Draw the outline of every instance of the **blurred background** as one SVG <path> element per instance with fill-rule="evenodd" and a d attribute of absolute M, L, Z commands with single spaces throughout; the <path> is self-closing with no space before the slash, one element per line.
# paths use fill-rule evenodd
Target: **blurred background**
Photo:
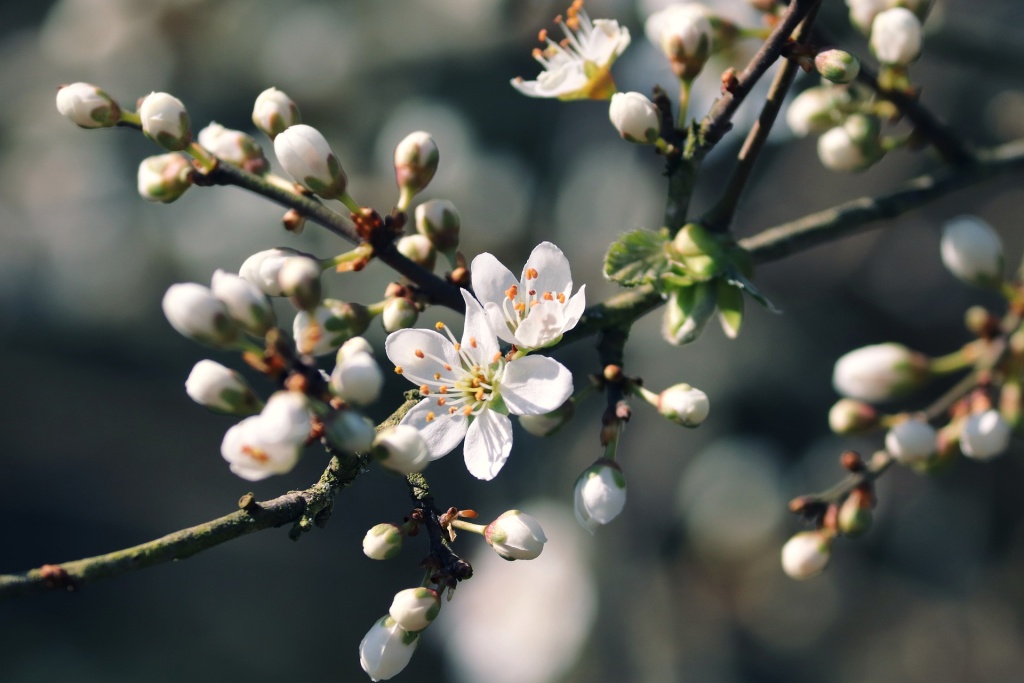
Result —
<path fill-rule="evenodd" d="M 299 102 L 304 121 L 324 131 L 348 172 L 356 200 L 387 211 L 397 197 L 390 163 L 393 146 L 411 130 L 430 130 L 441 147 L 441 168 L 424 197 L 451 198 L 463 216 L 463 254 L 491 251 L 516 272 L 536 242 L 552 240 L 566 252 L 592 303 L 615 292 L 599 271 L 606 245 L 625 229 L 659 227 L 665 188 L 658 156 L 619 140 L 601 103 L 530 100 L 509 87 L 509 78 L 535 76 L 534 35 L 566 7 L 546 0 L 275 2 L 268 0 L 63 0 L 0 3 L 0 131 L 0 352 L 6 360 L 0 406 L 0 573 L 121 549 L 229 512 L 246 490 L 263 499 L 315 482 L 327 459 L 315 449 L 288 475 L 250 485 L 231 474 L 218 451 L 230 421 L 193 405 L 182 386 L 193 364 L 206 356 L 241 369 L 239 359 L 186 342 L 162 318 L 159 299 L 173 281 L 207 281 L 216 267 L 234 271 L 254 251 L 284 245 L 327 256 L 348 248 L 312 224 L 298 237 L 280 229 L 281 209 L 236 189 L 194 189 L 170 206 L 146 204 L 135 192 L 136 165 L 157 148 L 129 130 L 82 131 L 58 116 L 53 97 L 60 83 L 91 81 L 128 105 L 151 91 L 169 91 L 187 103 L 196 130 L 212 120 L 251 132 L 251 102 L 266 87 L 277 86 Z M 517 430 L 513 454 L 497 481 L 481 483 L 467 474 L 458 451 L 428 469 L 439 504 L 477 509 L 485 521 L 514 506 L 538 516 L 551 539 L 538 561 L 506 563 L 465 533 L 456 546 L 477 568 L 425 635 L 404 679 L 424 681 L 881 682 L 1019 681 L 1024 670 L 1024 528 L 1018 494 L 1024 478 L 1020 445 L 990 464 L 963 462 L 931 480 L 897 468 L 881 480 L 875 528 L 860 542 L 839 541 L 827 573 L 799 584 L 782 575 L 778 549 L 801 526 L 784 511 L 791 496 L 828 487 L 843 475 L 836 458 L 845 447 L 871 453 L 881 439 L 839 440 L 828 433 L 832 365 L 839 355 L 858 346 L 892 340 L 938 356 L 968 340 L 961 318 L 967 305 L 998 303 L 958 283 L 940 265 L 937 242 L 942 221 L 963 212 L 981 215 L 1002 233 L 1011 265 L 1023 251 L 1021 177 L 1008 177 L 955 194 L 868 233 L 761 267 L 756 282 L 784 314 L 751 307 L 740 339 L 730 342 L 715 328 L 684 349 L 660 341 L 658 313 L 635 325 L 625 364 L 656 390 L 685 380 L 711 397 L 711 418 L 698 430 L 682 430 L 638 404 L 619 451 L 631 497 L 622 516 L 590 537 L 572 519 L 575 476 L 601 454 L 597 438 L 601 400 L 587 402 L 569 427 L 546 441 Z M 404 482 L 375 468 L 339 497 L 331 524 L 292 543 L 283 529 L 266 531 L 177 562 L 90 586 L 79 593 L 19 597 L 0 606 L 0 680 L 13 682 L 361 680 L 357 643 L 399 590 L 419 583 L 420 538 L 407 543 L 399 560 L 378 564 L 363 557 L 359 540 L 373 523 L 400 521 L 409 508 Z M 1015 0 L 939 0 L 915 77 L 928 107 L 978 145 L 1024 137 L 1024 8 Z M 938 164 L 930 153 L 894 153 L 860 176 L 823 171 L 811 139 L 795 140 L 779 129 L 740 208 L 737 230 L 743 236 L 859 195 L 879 193 Z M 661 0 L 592 0 L 590 16 L 616 18 L 630 28 L 634 41 L 613 70 L 621 91 L 673 82 L 662 55 L 643 37 L 643 21 Z M 378 300 L 390 273 L 377 263 L 364 272 L 326 277 L 330 294 L 361 303 Z M 711 203 L 742 137 L 734 132 L 709 161 L 694 206 Z M 844 46 L 865 55 L 865 40 L 847 26 L 844 3 L 828 1 L 819 21 Z M 590 340 L 557 353 L 582 382 L 599 367 Z M 700 80 L 692 112 L 705 113 L 726 63 L 715 62 Z M 745 1 L 717 3 L 724 16 L 757 26 Z M 407 386 L 393 380 L 374 417 L 385 417 Z M 376 324 L 367 337 L 380 349 L 384 334 Z"/>

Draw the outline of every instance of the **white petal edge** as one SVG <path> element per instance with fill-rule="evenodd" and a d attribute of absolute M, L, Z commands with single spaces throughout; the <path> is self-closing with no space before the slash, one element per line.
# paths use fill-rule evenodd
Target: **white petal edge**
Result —
<path fill-rule="evenodd" d="M 463 288 L 462 294 L 466 307 L 465 325 L 462 340 L 462 350 L 470 355 L 479 365 L 486 366 L 492 362 L 494 356 L 500 352 L 496 335 L 481 304 L 467 291 Z"/>
<path fill-rule="evenodd" d="M 402 368 L 402 375 L 415 384 L 422 384 L 433 380 L 433 374 L 439 373 L 446 377 L 451 376 L 451 372 L 445 369 L 442 362 L 435 360 L 430 356 L 442 359 L 452 367 L 458 367 L 460 362 L 452 344 L 448 339 L 436 331 L 420 329 L 403 329 L 390 334 L 385 341 L 385 350 L 388 357 L 395 366 Z M 417 358 L 416 350 L 423 351 L 424 358 Z"/>
<path fill-rule="evenodd" d="M 518 341 L 515 336 L 511 331 L 504 312 L 500 305 L 487 300 L 484 304 L 485 311 L 492 329 L 500 339 L 510 344 L 514 344 Z"/>
<path fill-rule="evenodd" d="M 426 398 L 410 410 L 401 420 L 399 424 L 412 426 L 417 429 L 427 445 L 431 460 L 436 460 L 452 451 L 465 438 L 469 420 L 463 414 L 459 413 L 452 415 L 435 405 L 432 399 Z M 427 414 L 434 411 L 436 417 L 428 422 Z"/>
<path fill-rule="evenodd" d="M 505 296 L 505 292 L 513 285 L 519 286 L 519 282 L 510 270 L 491 254 L 486 252 L 476 255 L 471 264 L 471 274 L 473 291 L 482 303 L 493 302 L 500 306 Z"/>
<path fill-rule="evenodd" d="M 568 294 L 571 290 L 572 285 L 570 265 L 563 252 L 553 243 L 545 241 L 537 245 L 532 251 L 523 269 L 522 286 L 528 289 L 536 289 L 539 293 L 547 292 Z M 535 269 L 539 275 L 536 280 L 528 281 L 525 274 L 531 268 Z"/>
<path fill-rule="evenodd" d="M 558 362 L 545 356 L 529 356 L 509 362 L 499 388 L 501 396 L 510 413 L 517 415 L 538 415 L 553 411 L 564 403 L 573 391 L 572 376 L 568 369 Z"/>
<path fill-rule="evenodd" d="M 511 422 L 509 418 L 492 410 L 485 410 L 474 418 L 465 436 L 464 455 L 467 469 L 474 477 L 484 480 L 491 480 L 496 476 L 506 462 L 512 448 L 512 433 Z"/>

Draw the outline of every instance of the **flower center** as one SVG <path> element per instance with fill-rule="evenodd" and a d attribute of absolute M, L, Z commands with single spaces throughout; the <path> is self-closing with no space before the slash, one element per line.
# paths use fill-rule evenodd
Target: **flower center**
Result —
<path fill-rule="evenodd" d="M 548 70 L 552 70 L 574 61 L 595 62 L 590 52 L 590 39 L 593 32 L 593 24 L 583 8 L 583 0 L 575 0 L 567 10 L 567 19 L 558 14 L 553 21 L 560 26 L 565 36 L 561 41 L 555 42 L 548 35 L 547 30 L 541 30 L 538 35 L 539 42 L 546 44 L 543 49 L 537 48 L 533 51 L 534 58 Z"/>
<path fill-rule="evenodd" d="M 530 285 L 540 277 L 537 270 L 531 267 L 526 270 L 523 290 L 517 285 L 512 285 L 505 293 L 505 297 L 502 302 L 502 309 L 509 329 L 514 333 L 518 328 L 522 321 L 526 319 L 534 307 L 546 301 L 555 301 L 563 307 L 567 300 L 564 293 L 557 293 L 550 291 L 540 292 Z"/>

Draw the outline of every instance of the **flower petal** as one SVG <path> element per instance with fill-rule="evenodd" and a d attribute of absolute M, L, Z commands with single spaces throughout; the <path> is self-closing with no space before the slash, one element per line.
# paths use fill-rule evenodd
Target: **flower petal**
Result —
<path fill-rule="evenodd" d="M 517 415 L 537 415 L 550 412 L 561 406 L 572 393 L 573 387 L 572 376 L 568 369 L 553 359 L 543 356 L 528 356 L 512 361 L 507 365 L 500 386 L 500 394 L 510 413 Z"/>
<path fill-rule="evenodd" d="M 492 410 L 485 410 L 474 418 L 466 433 L 464 449 L 464 455 L 467 468 L 472 475 L 479 479 L 490 480 L 496 476 L 508 458 L 512 445 L 512 435 L 511 422 L 509 418 Z"/>
<path fill-rule="evenodd" d="M 540 293 L 550 292 L 554 294 L 563 293 L 567 295 L 571 292 L 572 282 L 569 262 L 562 251 L 555 245 L 546 241 L 536 246 L 531 253 L 523 269 L 522 286 L 528 290 L 533 289 Z M 527 275 L 531 269 L 537 272 L 537 279 L 528 279 Z"/>
<path fill-rule="evenodd" d="M 585 294 L 585 289 L 586 285 L 582 285 L 575 295 L 573 295 L 565 305 L 563 312 L 564 319 L 563 332 L 570 330 L 575 327 L 582 315 L 586 307 Z"/>
<path fill-rule="evenodd" d="M 421 436 L 426 443 L 430 454 L 431 460 L 435 460 L 449 453 L 461 442 L 466 435 L 468 419 L 460 412 L 451 415 L 442 408 L 438 408 L 431 399 L 424 399 L 407 413 L 399 424 L 412 426 L 419 430 Z M 434 417 L 428 420 L 429 413 L 434 413 Z"/>
<path fill-rule="evenodd" d="M 492 329 L 500 339 L 510 344 L 517 344 L 517 339 L 511 328 L 505 313 L 502 309 L 502 305 L 489 301 L 485 301 L 484 306 L 487 317 Z"/>
<path fill-rule="evenodd" d="M 471 276 L 473 290 L 481 302 L 494 302 L 499 304 L 506 296 L 505 292 L 514 285 L 518 286 L 519 282 L 510 270 L 491 254 L 485 252 L 476 256 L 471 263 Z"/>
<path fill-rule="evenodd" d="M 414 384 L 422 384 L 433 380 L 433 375 L 439 373 L 445 377 L 451 377 L 452 373 L 443 366 L 447 363 L 451 367 L 459 366 L 460 362 L 451 342 L 436 331 L 420 329 L 402 329 L 391 334 L 386 338 L 385 347 L 387 356 L 396 366 L 402 368 L 402 375 Z"/>
<path fill-rule="evenodd" d="M 519 325 L 516 332 L 517 343 L 521 348 L 530 350 L 542 348 L 555 342 L 561 337 L 564 329 L 564 306 L 556 301 L 543 301 L 530 308 L 529 314 Z"/>
<path fill-rule="evenodd" d="M 466 312 L 465 325 L 462 340 L 462 350 L 467 353 L 480 365 L 487 366 L 492 362 L 494 356 L 500 353 L 496 335 L 481 304 L 467 291 L 463 288 L 462 293 L 466 306 Z"/>

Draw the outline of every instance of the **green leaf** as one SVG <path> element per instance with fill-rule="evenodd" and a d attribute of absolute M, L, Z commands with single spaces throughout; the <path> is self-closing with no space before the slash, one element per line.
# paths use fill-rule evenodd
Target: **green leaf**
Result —
<path fill-rule="evenodd" d="M 624 234 L 611 245 L 605 258 L 604 273 L 607 278 L 625 287 L 632 287 L 648 283 L 657 283 L 658 278 L 669 269 L 666 248 L 669 238 L 665 231 L 656 232 L 644 229 L 639 229 Z"/>
<path fill-rule="evenodd" d="M 717 304 L 719 311 L 719 319 L 724 332 L 728 338 L 733 339 L 737 337 L 742 324 L 744 308 L 744 299 L 742 290 L 722 280 L 716 281 L 717 289 Z"/>
<path fill-rule="evenodd" d="M 730 268 L 724 277 L 726 283 L 745 291 L 760 304 L 773 313 L 781 313 L 781 310 L 774 306 L 753 284 L 749 279 L 735 268 Z"/>

